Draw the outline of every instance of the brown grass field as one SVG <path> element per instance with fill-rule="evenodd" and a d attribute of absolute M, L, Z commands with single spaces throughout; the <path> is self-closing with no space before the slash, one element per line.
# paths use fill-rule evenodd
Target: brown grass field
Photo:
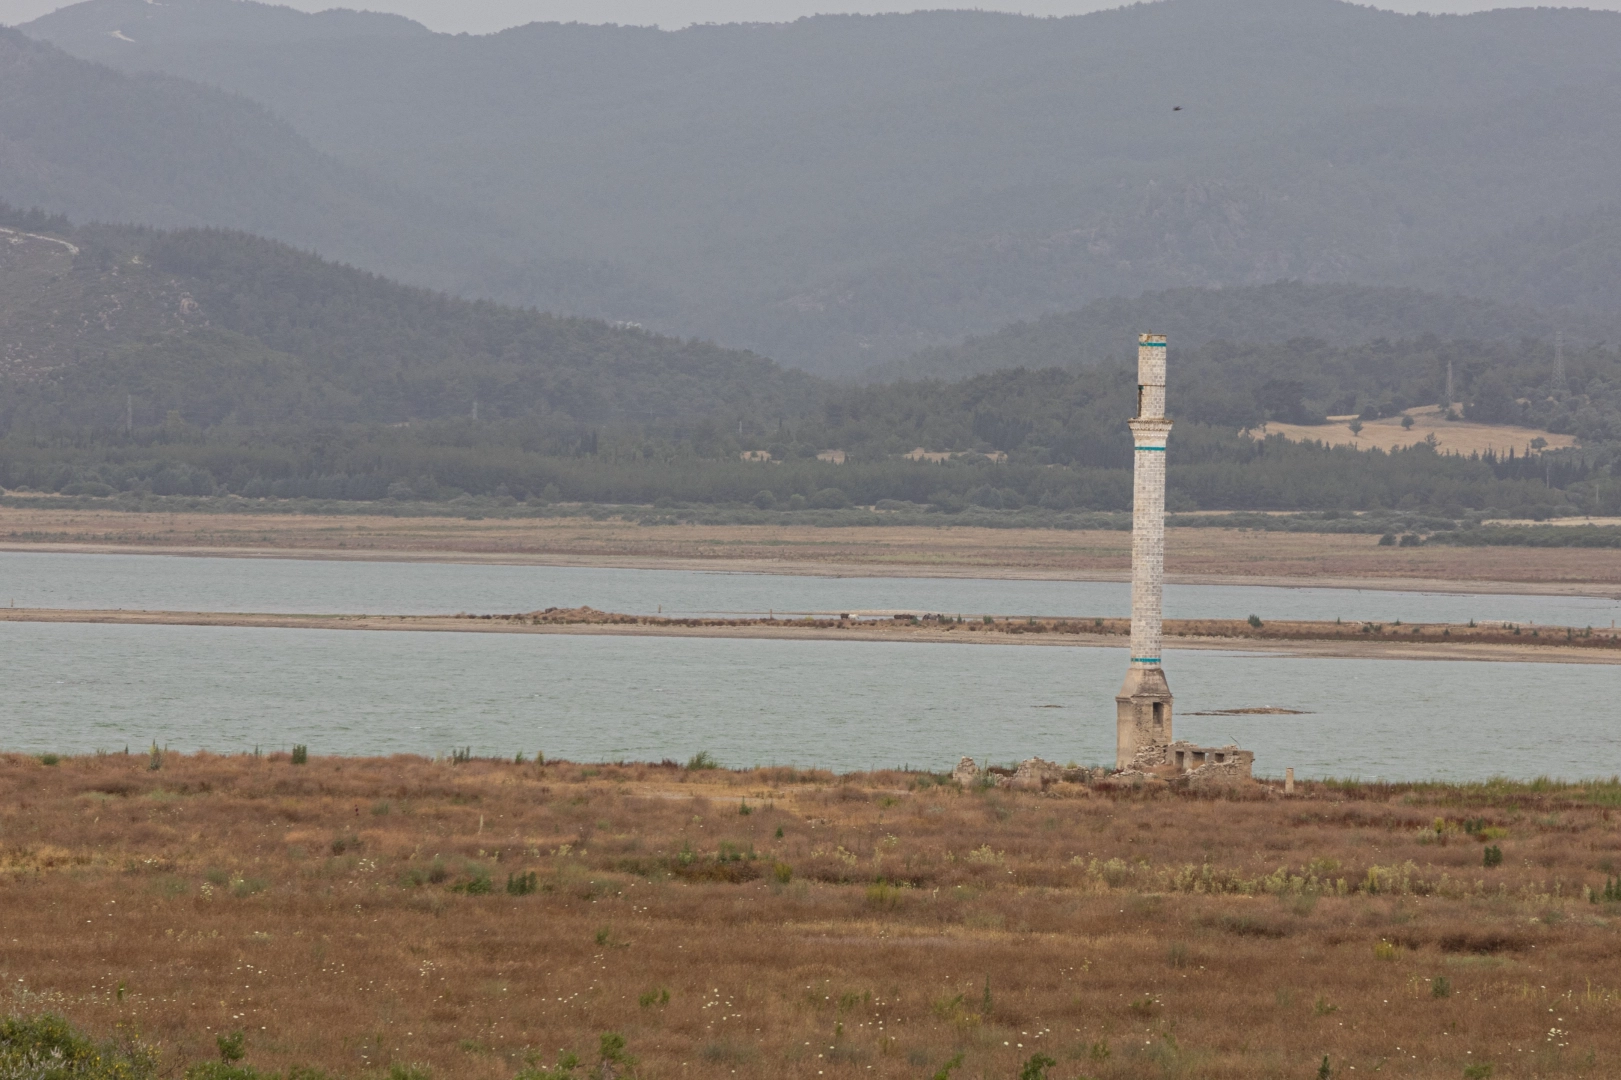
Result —
<path fill-rule="evenodd" d="M 297 1061 L 349 1077 L 383 1076 L 391 1064 L 422 1063 L 438 1077 L 504 1078 L 571 1047 L 591 1063 L 601 1033 L 620 1033 L 641 1077 L 930 1077 L 961 1052 L 959 1077 L 1014 1078 L 1035 1054 L 1051 1056 L 1050 1078 L 1601 1077 L 1621 1075 L 1621 903 L 1613 875 L 1621 858 L 1621 784 L 1305 785 L 1293 798 L 1266 784 L 1222 795 L 1051 786 L 1046 792 L 962 791 L 923 774 L 742 772 L 664 766 L 347 759 L 138 755 L 47 759 L 0 757 L 0 975 L 11 1013 L 61 1012 L 92 1033 L 139 1032 L 172 1068 L 213 1056 L 216 1033 L 245 1030 L 248 1064 L 280 1070 Z"/>
<path fill-rule="evenodd" d="M 407 518 L 250 513 L 135 514 L 113 510 L 55 510 L 0 508 L 0 549 L 30 551 L 111 551 L 225 555 L 284 554 L 311 558 L 420 560 L 672 568 L 857 576 L 907 575 L 1126 581 L 1130 574 L 1129 532 L 979 528 L 643 525 L 620 520 Z M 1477 547 L 1380 547 L 1373 535 L 1287 533 L 1211 528 L 1168 529 L 1166 567 L 1171 581 L 1621 595 L 1621 549 Z"/>

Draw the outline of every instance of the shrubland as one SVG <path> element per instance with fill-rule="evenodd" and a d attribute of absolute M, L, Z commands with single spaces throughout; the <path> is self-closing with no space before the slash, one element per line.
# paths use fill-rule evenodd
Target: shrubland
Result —
<path fill-rule="evenodd" d="M 10 1048 L 70 1021 L 82 1046 L 152 1058 L 168 1074 L 491 1077 L 590 1075 L 811 1077 L 956 1075 L 977 1077 L 1304 1076 L 1392 1072 L 1415 1077 L 1606 1076 L 1620 1059 L 1621 789 L 1617 782 L 1417 784 L 1306 781 L 1291 798 L 1275 783 L 1208 794 L 1056 784 L 1041 793 L 958 787 L 931 773 L 884 771 L 843 776 L 784 768 L 725 770 L 701 753 L 685 764 L 593 764 L 474 757 L 337 759 L 314 750 L 297 766 L 285 755 L 130 754 L 0 759 L 0 974 Z"/>

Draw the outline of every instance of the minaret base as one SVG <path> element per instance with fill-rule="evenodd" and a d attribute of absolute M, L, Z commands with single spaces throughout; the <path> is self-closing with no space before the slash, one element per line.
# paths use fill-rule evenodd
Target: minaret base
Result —
<path fill-rule="evenodd" d="M 1173 698 L 1160 665 L 1131 667 L 1117 698 L 1117 770 L 1153 768 L 1166 763 L 1167 750 L 1172 740 L 1172 710 Z"/>

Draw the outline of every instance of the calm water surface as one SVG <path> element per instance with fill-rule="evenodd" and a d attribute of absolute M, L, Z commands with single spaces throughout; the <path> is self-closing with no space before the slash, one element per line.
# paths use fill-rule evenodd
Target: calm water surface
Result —
<path fill-rule="evenodd" d="M 948 769 L 961 753 L 1001 762 L 1036 754 L 1061 761 L 1106 762 L 1112 760 L 1113 700 L 1127 663 L 1124 649 L 986 645 L 465 634 L 58 624 L 0 624 L 7 687 L 0 703 L 0 746 L 32 752 L 140 749 L 155 741 L 178 750 L 236 751 L 307 743 L 315 754 L 433 753 L 468 744 L 480 754 L 544 753 L 579 760 L 677 758 L 707 749 L 725 764 L 787 763 L 845 769 L 903 765 Z M 1253 748 L 1259 773 L 1401 779 L 1611 775 L 1621 771 L 1621 732 L 1613 702 L 1619 674 L 1614 666 L 1438 661 L 1291 659 L 1232 652 L 1172 651 L 1167 656 L 1181 738 Z M 1260 705 L 1305 709 L 1301 716 L 1197 717 L 1188 713 Z"/>
<path fill-rule="evenodd" d="M 1129 587 L 1126 583 L 923 578 L 842 578 L 672 570 L 154 556 L 0 553 L 0 602 L 22 607 L 297 613 L 405 614 L 502 613 L 587 605 L 601 610 L 639 614 L 735 614 L 916 611 L 971 615 L 1122 616 L 1129 614 Z M 1621 601 L 1606 598 L 1455 594 L 1307 588 L 1171 585 L 1166 588 L 1166 616 L 1174 618 L 1344 619 L 1350 621 L 1465 622 L 1472 619 L 1563 626 L 1608 626 L 1621 617 Z"/>

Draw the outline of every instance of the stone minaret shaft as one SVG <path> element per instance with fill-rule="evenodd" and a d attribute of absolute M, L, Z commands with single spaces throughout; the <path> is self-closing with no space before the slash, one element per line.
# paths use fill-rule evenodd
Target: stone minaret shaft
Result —
<path fill-rule="evenodd" d="M 1164 551 L 1165 453 L 1171 422 L 1165 418 L 1166 346 L 1164 335 L 1144 334 L 1139 336 L 1137 416 L 1128 422 L 1134 438 L 1134 504 L 1133 508 L 1131 657 L 1127 677 L 1117 698 L 1117 769 L 1161 765 L 1172 736 L 1172 698 L 1161 664 Z"/>

